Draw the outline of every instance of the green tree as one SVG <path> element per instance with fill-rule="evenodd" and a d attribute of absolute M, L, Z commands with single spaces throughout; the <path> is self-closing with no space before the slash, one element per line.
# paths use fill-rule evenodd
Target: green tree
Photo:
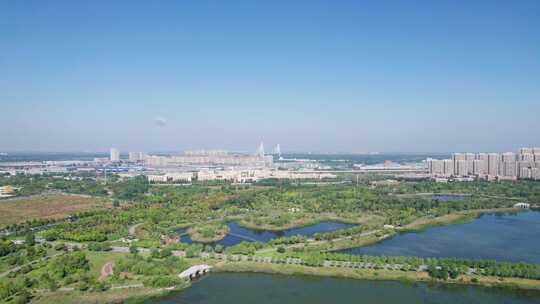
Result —
<path fill-rule="evenodd" d="M 27 235 L 26 233 L 25 240 L 25 244 L 28 246 L 34 246 L 35 244 L 35 235 L 32 233 L 28 233 Z"/>

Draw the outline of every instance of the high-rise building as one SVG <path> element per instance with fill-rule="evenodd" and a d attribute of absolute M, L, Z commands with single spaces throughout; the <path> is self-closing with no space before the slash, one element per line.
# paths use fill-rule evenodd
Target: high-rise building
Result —
<path fill-rule="evenodd" d="M 474 163 L 473 165 L 475 158 L 476 160 L 476 155 L 473 153 L 466 153 L 465 158 L 467 163 L 468 169 L 468 175 L 474 174 L 473 169 L 474 171 Z"/>
<path fill-rule="evenodd" d="M 474 175 L 483 176 L 487 175 L 488 169 L 487 162 L 488 164 L 487 160 L 479 159 L 477 159 L 473 161 L 473 173 Z"/>
<path fill-rule="evenodd" d="M 120 160 L 120 152 L 119 150 L 115 148 L 111 148 L 110 151 L 110 161 L 113 162 L 119 162 Z"/>
<path fill-rule="evenodd" d="M 460 153 L 456 153 L 452 154 L 452 159 L 454 166 L 454 172 L 457 173 L 458 171 L 458 161 L 465 161 L 466 159 L 466 154 Z"/>
<path fill-rule="evenodd" d="M 456 172 L 455 170 L 456 175 L 461 176 L 468 176 L 469 172 L 468 166 L 468 162 L 465 160 L 456 160 L 458 161 L 455 161 Z"/>
<path fill-rule="evenodd" d="M 504 162 L 511 162 L 516 161 L 516 154 L 512 152 L 506 152 L 501 155 L 501 161 Z"/>
<path fill-rule="evenodd" d="M 429 159 L 428 166 L 430 174 L 437 175 L 442 170 L 444 176 L 467 176 L 473 174 L 483 178 L 486 177 L 491 180 L 513 180 L 519 178 L 534 178 L 540 171 L 540 148 L 521 148 L 517 154 L 513 152 L 500 153 L 480 153 L 476 154 L 470 153 L 453 153 L 451 159 L 437 161 Z"/>
<path fill-rule="evenodd" d="M 500 155 L 497 153 L 489 153 L 488 156 L 488 175 L 495 176 L 499 175 Z"/>
<path fill-rule="evenodd" d="M 144 159 L 144 153 L 140 152 L 129 152 L 129 160 L 130 162 L 134 162 L 143 161 Z"/>
<path fill-rule="evenodd" d="M 427 163 L 429 172 L 431 175 L 440 176 L 444 175 L 444 162 L 443 160 L 439 160 L 428 158 Z"/>
<path fill-rule="evenodd" d="M 515 161 L 509 161 L 507 162 L 502 162 L 503 166 L 503 170 L 502 175 L 508 177 L 517 177 L 517 166 Z"/>
<path fill-rule="evenodd" d="M 506 152 L 501 155 L 501 160 L 499 168 L 499 175 L 507 177 L 517 177 L 518 173 L 517 168 L 516 158 L 516 154 L 512 152 Z"/>
<path fill-rule="evenodd" d="M 522 153 L 524 154 L 519 154 L 518 159 L 519 157 L 519 161 L 525 161 L 534 162 L 534 157 L 535 155 L 531 153 Z"/>
<path fill-rule="evenodd" d="M 443 160 L 444 168 L 444 174 L 442 175 L 449 176 L 453 176 L 455 173 L 454 164 L 453 160 L 449 159 L 445 159 L 447 160 Z"/>

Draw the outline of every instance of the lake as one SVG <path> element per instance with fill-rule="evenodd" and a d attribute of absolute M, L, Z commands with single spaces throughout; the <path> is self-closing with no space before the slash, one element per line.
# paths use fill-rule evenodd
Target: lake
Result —
<path fill-rule="evenodd" d="M 219 244 L 225 247 L 235 245 L 243 241 L 250 241 L 267 242 L 277 238 L 298 235 L 302 235 L 307 237 L 311 237 L 316 233 L 322 233 L 349 228 L 355 226 L 354 224 L 349 224 L 330 221 L 325 221 L 312 225 L 296 228 L 278 231 L 259 230 L 242 227 L 236 223 L 232 222 L 226 223 L 230 230 L 229 234 L 223 239 L 212 244 L 212 246 Z M 181 242 L 190 244 L 195 243 L 188 234 L 183 234 L 180 238 Z M 185 230 L 179 230 L 177 233 L 182 234 Z"/>
<path fill-rule="evenodd" d="M 491 259 L 501 261 L 540 263 L 540 243 L 537 239 L 540 235 L 540 212 L 530 211 L 513 214 L 484 214 L 470 223 L 462 224 L 456 224 L 434 227 L 418 232 L 401 233 L 391 238 L 373 245 L 338 251 L 343 253 L 363 255 L 409 256 L 428 257 L 454 257 L 476 259 Z"/>
<path fill-rule="evenodd" d="M 241 273 L 212 273 L 194 284 L 188 289 L 170 294 L 164 297 L 146 300 L 145 303 L 175 304 L 180 303 L 231 304 L 247 303 L 268 304 L 315 304 L 322 303 L 405 304 L 429 303 L 434 304 L 475 303 L 494 304 L 521 304 L 538 303 L 540 299 L 540 292 L 488 288 L 475 286 L 443 285 L 431 285 L 424 283 L 415 283 L 407 284 L 399 282 L 359 280 L 309 276 L 293 276 Z"/>

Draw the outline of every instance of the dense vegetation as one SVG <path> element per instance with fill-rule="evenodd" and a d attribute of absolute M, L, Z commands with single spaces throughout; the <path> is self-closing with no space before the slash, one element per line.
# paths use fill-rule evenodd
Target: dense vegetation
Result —
<path fill-rule="evenodd" d="M 308 253 L 295 255 L 298 257 L 303 258 L 307 265 L 312 266 L 322 266 L 325 260 L 369 264 L 372 269 L 381 269 L 388 265 L 399 265 L 399 269 L 405 271 L 416 271 L 422 266 L 427 266 L 431 276 L 440 279 L 455 278 L 460 275 L 467 274 L 475 274 L 487 276 L 510 277 L 533 279 L 540 280 L 540 265 L 533 264 L 519 263 L 501 262 L 490 260 L 476 260 L 453 258 L 424 258 L 412 257 L 390 256 L 364 256 L 333 253 Z"/>
<path fill-rule="evenodd" d="M 35 220 L 7 227 L 9 231 L 27 232 L 35 226 L 45 230 L 35 234 L 46 243 L 37 245 L 33 234 L 29 234 L 24 245 L 16 245 L 9 239 L 0 239 L 0 270 L 19 268 L 0 280 L 0 301 L 6 299 L 21 301 L 29 300 L 31 289 L 55 290 L 60 287 L 71 287 L 81 291 L 106 290 L 111 283 L 142 282 L 145 286 L 161 288 L 184 284 L 177 277 L 178 273 L 189 266 L 189 260 L 200 257 L 202 253 L 213 256 L 217 253 L 248 256 L 253 259 L 266 255 L 276 257 L 282 262 L 284 257 L 299 257 L 307 266 L 321 266 L 328 260 L 355 263 L 367 263 L 374 269 L 382 269 L 388 265 L 400 265 L 398 271 L 417 271 L 421 265 L 434 278 L 444 280 L 466 274 L 490 276 L 540 279 L 540 271 L 537 265 L 454 259 L 424 259 L 412 257 L 381 257 L 345 255 L 328 252 L 336 244 L 343 241 L 362 242 L 364 232 L 374 232 L 371 237 L 375 241 L 394 230 L 385 230 L 384 225 L 404 226 L 419 219 L 429 219 L 462 211 L 510 207 L 518 201 L 540 202 L 540 183 L 528 181 L 495 183 L 481 182 L 439 184 L 425 181 L 407 181 L 385 186 L 374 186 L 369 179 L 363 179 L 358 183 L 330 184 L 322 186 L 280 181 L 265 181 L 253 186 L 209 185 L 195 183 L 191 186 L 152 186 L 142 177 L 124 180 L 112 175 L 105 180 L 89 176 L 65 179 L 46 175 L 0 177 L 0 185 L 10 184 L 20 188 L 18 195 L 38 194 L 51 190 L 97 196 L 116 202 L 107 210 L 98 210 L 71 215 L 69 220 Z M 268 243 L 244 242 L 229 247 L 179 243 L 176 238 L 180 232 L 188 230 L 203 240 L 216 240 L 229 231 L 223 224 L 230 220 L 252 228 L 281 229 L 313 224 L 325 220 L 333 220 L 357 224 L 353 227 L 325 233 L 315 233 L 312 239 L 304 236 L 291 236 L 274 239 Z M 94 269 L 103 265 L 92 265 L 89 257 L 111 254 L 112 247 L 130 247 L 115 262 L 114 275 L 99 282 Z M 459 200 L 441 201 L 421 193 L 454 193 L 469 194 Z M 186 258 L 180 258 L 173 255 L 173 250 L 184 251 Z M 150 249 L 139 253 L 141 247 Z"/>

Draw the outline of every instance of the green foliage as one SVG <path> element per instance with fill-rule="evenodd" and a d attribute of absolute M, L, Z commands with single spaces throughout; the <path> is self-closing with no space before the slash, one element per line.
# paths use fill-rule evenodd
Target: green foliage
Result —
<path fill-rule="evenodd" d="M 96 196 L 105 196 L 108 194 L 106 189 L 104 185 L 91 178 L 84 178 L 80 180 L 73 180 L 55 179 L 50 183 L 50 187 L 67 193 L 82 194 Z"/>
<path fill-rule="evenodd" d="M 165 248 L 161 250 L 154 248 L 151 252 L 151 257 L 154 258 L 162 259 L 168 257 L 172 255 L 172 249 L 168 248 Z"/>
<path fill-rule="evenodd" d="M 25 279 L 21 279 L 19 278 L 15 280 L 12 280 L 0 278 L 0 301 L 15 295 L 17 294 L 22 295 L 26 295 L 28 294 L 26 290 L 28 286 L 27 282 Z"/>
<path fill-rule="evenodd" d="M 111 246 L 107 243 L 92 242 L 88 244 L 88 250 L 93 251 L 108 251 L 112 250 Z"/>
<path fill-rule="evenodd" d="M 8 265 L 23 265 L 43 257 L 47 255 L 45 247 L 40 245 L 30 246 L 23 245 L 25 246 L 15 246 L 11 247 L 13 251 L 9 252 L 5 260 Z M 21 270 L 26 270 L 25 268 Z"/>
<path fill-rule="evenodd" d="M 291 244 L 302 243 L 307 241 L 307 237 L 300 235 L 295 235 L 293 236 L 287 237 L 283 237 L 271 240 L 269 243 L 273 245 Z"/>
<path fill-rule="evenodd" d="M 32 233 L 28 233 L 27 235 L 26 233 L 25 240 L 25 245 L 30 246 L 34 246 L 35 244 L 35 235 Z"/>
<path fill-rule="evenodd" d="M 56 230 L 48 230 L 43 233 L 43 238 L 47 241 L 54 241 L 58 239 L 60 235 L 60 232 Z"/>
<path fill-rule="evenodd" d="M 215 248 L 214 249 L 215 252 L 217 253 L 221 253 L 223 252 L 223 248 L 221 244 L 216 244 Z"/>
<path fill-rule="evenodd" d="M 86 256 L 83 252 L 76 252 L 68 254 L 62 255 L 55 258 L 47 265 L 47 273 L 51 275 L 52 278 L 61 279 L 73 274 L 77 273 L 79 271 L 88 271 L 90 268 L 89 262 Z"/>
<path fill-rule="evenodd" d="M 421 265 L 428 265 L 427 270 L 431 277 L 438 279 L 446 280 L 449 278 L 458 278 L 461 274 L 473 273 L 486 276 L 511 277 L 540 280 L 540 265 L 535 264 L 500 262 L 489 260 L 474 260 L 454 258 L 427 258 L 392 256 L 366 256 L 352 255 L 328 252 L 321 253 L 315 252 L 297 253 L 295 256 L 303 259 L 306 265 L 311 266 L 320 266 L 324 260 L 371 264 L 376 269 L 384 268 L 387 265 L 407 265 L 407 271 L 417 271 Z"/>
<path fill-rule="evenodd" d="M 14 296 L 13 303 L 16 304 L 25 304 L 30 302 L 31 298 L 31 294 L 25 289 L 21 291 L 20 291 L 18 295 L 15 298 Z"/>
<path fill-rule="evenodd" d="M 144 194 L 149 190 L 149 184 L 147 179 L 143 176 L 137 176 L 137 177 L 125 180 L 126 181 L 119 182 L 112 185 L 112 189 L 114 194 L 114 197 L 121 200 L 127 200 L 129 201 L 140 200 L 144 198 Z"/>
<path fill-rule="evenodd" d="M 153 276 L 148 278 L 143 281 L 145 286 L 153 287 L 158 288 L 163 288 L 175 286 L 183 283 L 183 280 L 182 280 L 175 275 L 170 275 L 168 276 Z"/>
<path fill-rule="evenodd" d="M 17 247 L 11 240 L 3 239 L 1 240 L 0 241 L 0 257 L 3 256 L 7 255 L 16 251 L 17 249 Z"/>
<path fill-rule="evenodd" d="M 265 244 L 258 242 L 242 242 L 234 246 L 227 247 L 225 251 L 226 251 L 227 254 L 235 254 L 252 255 L 259 249 L 263 248 Z"/>
<path fill-rule="evenodd" d="M 177 274 L 189 267 L 186 261 L 178 257 L 173 256 L 169 256 L 163 259 L 145 259 L 138 255 L 131 255 L 121 259 L 116 264 L 116 272 L 130 272 L 139 275 L 149 276 L 160 275 L 170 275 Z"/>
<path fill-rule="evenodd" d="M 59 251 L 65 251 L 67 248 L 65 244 L 63 243 L 58 243 L 54 245 L 54 250 Z"/>

